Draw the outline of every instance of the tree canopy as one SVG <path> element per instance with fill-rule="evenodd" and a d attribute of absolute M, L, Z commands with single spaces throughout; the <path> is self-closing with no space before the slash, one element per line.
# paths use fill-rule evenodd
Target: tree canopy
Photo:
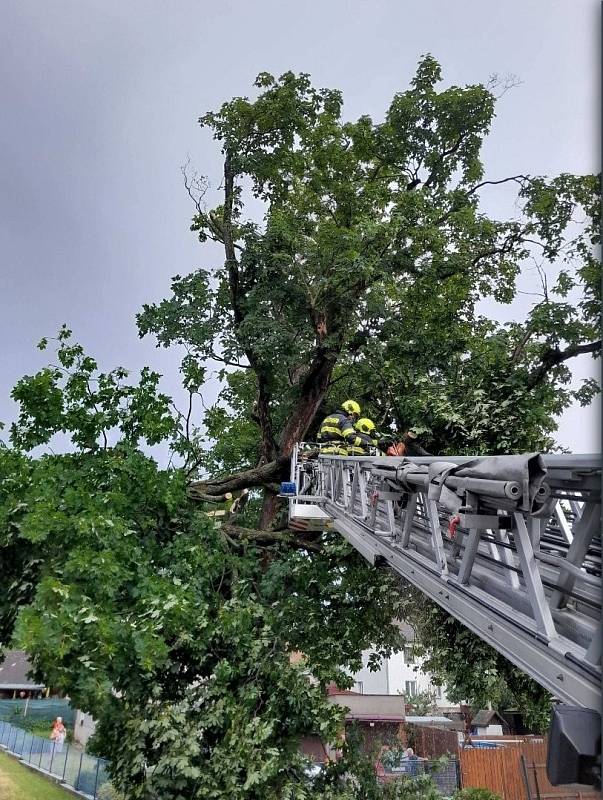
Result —
<path fill-rule="evenodd" d="M 324 690 L 331 681 L 345 687 L 369 647 L 375 662 L 403 644 L 394 619 L 414 617 L 431 667 L 457 697 L 471 702 L 510 697 L 541 711 L 547 701 L 535 685 L 451 619 L 401 587 L 391 573 L 371 568 L 334 532 L 289 532 L 278 515 L 277 487 L 296 441 L 314 436 L 321 413 L 353 395 L 377 422 L 400 432 L 413 426 L 434 453 L 490 453 L 551 449 L 555 415 L 575 398 L 587 404 L 597 389 L 592 382 L 571 391 L 568 361 L 579 353 L 599 353 L 600 269 L 592 249 L 598 242 L 599 185 L 594 176 L 485 176 L 479 150 L 495 116 L 492 86 L 441 87 L 440 66 L 430 55 L 422 59 L 409 89 L 396 95 L 381 122 L 344 120 L 340 92 L 313 88 L 308 75 L 258 76 L 255 99 L 235 98 L 201 119 L 222 147 L 223 171 L 217 197 L 206 180 L 185 170 L 185 184 L 196 206 L 192 226 L 202 243 L 219 242 L 225 258 L 183 277 L 175 276 L 169 298 L 145 306 L 137 318 L 140 335 L 155 335 L 160 346 L 185 346 L 181 370 L 190 405 L 180 412 L 159 388 L 160 376 L 146 368 L 135 381 L 121 367 L 104 373 L 64 327 L 57 337 L 57 363 L 19 381 L 12 393 L 21 411 L 0 451 L 0 554 L 5 591 L 0 598 L 0 645 L 13 639 L 29 652 L 36 672 L 100 720 L 96 748 L 111 759 L 115 782 L 128 798 L 342 798 L 382 796 L 359 760 L 346 757 L 310 786 L 298 748 L 300 737 L 314 734 L 336 744 L 343 712 L 328 703 Z M 510 303 L 527 260 L 535 257 L 544 290 L 524 321 L 503 324 L 477 312 L 483 297 Z M 482 192 L 504 183 L 517 188 L 517 219 L 494 220 L 482 210 Z M 248 487 L 253 491 L 248 505 L 216 526 L 207 506 Z M 222 383 L 220 397 L 201 415 L 197 401 L 216 362 Z M 458 646 L 478 655 L 485 671 L 468 673 L 449 653 Z M 167 443 L 174 460 L 162 467 L 149 454 L 149 445 Z M 70 439 L 69 453 L 55 454 L 47 448 L 58 432 Z M 304 653 L 301 664 L 290 663 L 292 652 Z"/>
<path fill-rule="evenodd" d="M 275 504 L 271 488 L 295 442 L 316 432 L 316 413 L 353 394 L 372 416 L 400 431 L 412 426 L 423 431 L 433 452 L 506 452 L 551 448 L 556 415 L 575 398 L 587 404 L 598 389 L 591 380 L 574 392 L 567 387 L 571 374 L 566 362 L 580 353 L 599 353 L 600 269 L 593 249 L 599 242 L 599 183 L 595 176 L 532 177 L 526 174 L 486 179 L 480 153 L 494 117 L 495 97 L 483 85 L 439 89 L 441 69 L 430 55 L 422 59 L 409 89 L 395 95 L 381 123 L 363 115 L 355 122 L 343 120 L 341 93 L 312 87 L 308 75 L 257 76 L 257 99 L 235 98 L 199 120 L 222 145 L 223 175 L 217 197 L 206 180 L 185 172 L 185 184 L 197 207 L 192 226 L 202 243 L 211 240 L 223 246 L 224 261 L 174 279 L 170 298 L 145 307 L 138 319 L 140 335 L 153 334 L 162 347 L 178 343 L 188 349 L 182 368 L 190 391 L 200 388 L 209 358 L 223 364 L 225 385 L 220 402 L 205 414 L 206 433 L 216 444 L 199 457 L 199 465 L 212 468 L 204 491 L 215 496 L 231 489 L 230 470 L 247 468 L 237 484 L 267 488 L 261 528 L 274 523 Z M 483 298 L 510 304 L 518 292 L 517 280 L 531 258 L 542 276 L 542 295 L 522 322 L 502 324 L 476 312 Z M 495 220 L 481 209 L 483 191 L 499 189 L 502 183 L 517 187 L 517 215 L 511 219 Z M 274 465 L 257 475 L 257 464 Z"/>

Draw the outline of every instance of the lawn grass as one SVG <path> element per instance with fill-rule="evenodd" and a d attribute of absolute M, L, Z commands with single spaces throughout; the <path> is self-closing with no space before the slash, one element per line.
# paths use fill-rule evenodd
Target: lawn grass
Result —
<path fill-rule="evenodd" d="M 73 795 L 61 789 L 50 780 L 29 770 L 12 757 L 0 751 L 0 800 L 62 800 L 73 799 Z"/>

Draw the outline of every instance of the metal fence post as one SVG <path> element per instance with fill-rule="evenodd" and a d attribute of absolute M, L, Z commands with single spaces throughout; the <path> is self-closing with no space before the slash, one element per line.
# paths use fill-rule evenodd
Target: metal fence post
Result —
<path fill-rule="evenodd" d="M 54 740 L 52 743 L 52 750 L 50 764 L 49 768 L 49 772 L 52 773 L 52 768 L 54 759 L 55 749 L 56 742 Z"/>
<path fill-rule="evenodd" d="M 98 784 L 98 780 L 100 764 L 100 760 L 101 759 L 97 758 L 97 765 L 95 778 L 94 791 L 93 796 L 96 800 L 97 794 Z"/>
<path fill-rule="evenodd" d="M 80 760 L 77 778 L 73 788 L 78 789 L 81 771 L 83 756 L 84 755 L 83 750 L 80 756 Z"/>
<path fill-rule="evenodd" d="M 33 747 L 33 745 L 35 737 L 32 732 L 31 736 L 31 740 L 29 756 L 28 760 L 30 764 L 31 763 Z"/>
<path fill-rule="evenodd" d="M 44 751 L 45 744 L 45 740 L 41 739 L 41 737 L 35 737 L 39 739 L 40 739 L 41 744 L 40 753 L 40 757 L 38 765 L 39 768 L 41 768 L 41 763 Z"/>
<path fill-rule="evenodd" d="M 65 778 L 66 768 L 68 757 L 69 749 L 69 745 L 67 745 L 67 748 L 65 753 L 65 757 L 63 773 L 62 779 L 64 783 Z"/>

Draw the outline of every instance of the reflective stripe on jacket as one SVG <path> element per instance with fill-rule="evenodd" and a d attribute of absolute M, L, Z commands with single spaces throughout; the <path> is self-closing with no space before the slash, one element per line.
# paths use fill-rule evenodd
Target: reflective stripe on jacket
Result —
<path fill-rule="evenodd" d="M 320 447 L 320 454 L 331 455 L 336 455 L 345 456 L 349 455 L 349 450 L 351 449 L 346 446 L 340 445 L 334 443 L 325 445 Z"/>
<path fill-rule="evenodd" d="M 338 410 L 324 419 L 320 427 L 317 438 L 319 442 L 336 441 L 344 441 L 351 445 L 360 444 L 359 436 L 354 427 L 352 420 L 345 412 Z"/>
<path fill-rule="evenodd" d="M 374 439 L 368 434 L 356 431 L 356 442 L 348 447 L 348 455 L 365 455 L 369 453 L 369 447 L 376 447 L 378 443 L 376 439 Z"/>

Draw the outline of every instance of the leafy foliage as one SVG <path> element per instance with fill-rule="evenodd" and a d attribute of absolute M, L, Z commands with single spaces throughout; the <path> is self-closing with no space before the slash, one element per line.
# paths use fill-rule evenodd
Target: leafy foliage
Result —
<path fill-rule="evenodd" d="M 103 382 L 79 347 L 67 345 L 78 357 L 69 365 L 70 373 L 47 383 L 43 393 L 20 390 L 21 412 L 12 441 L 39 444 L 60 429 L 68 429 L 75 452 L 33 458 L 15 448 L 0 447 L 0 551 L 9 589 L 0 602 L 4 642 L 10 638 L 18 609 L 14 638 L 31 655 L 36 673 L 71 697 L 74 703 L 93 714 L 99 724 L 94 747 L 111 760 L 115 787 L 129 797 L 308 797 L 307 780 L 298 747 L 301 736 L 315 734 L 330 742 L 338 739 L 342 710 L 326 702 L 325 683 L 350 684 L 348 671 L 361 668 L 361 651 L 371 645 L 384 656 L 399 644 L 399 632 L 390 622 L 398 614 L 391 576 L 371 569 L 333 533 L 318 551 L 305 552 L 284 542 L 266 547 L 233 540 L 187 498 L 183 470 L 164 470 L 132 444 L 132 431 L 154 437 L 157 424 L 174 436 L 178 421 L 153 411 L 168 408 L 164 397 L 149 390 L 144 373 L 139 385 L 111 387 L 111 398 L 104 396 L 106 420 L 112 421 L 113 446 L 101 446 L 82 435 L 90 430 L 90 415 L 64 412 L 75 404 L 75 386 L 88 396 L 88 384 Z M 302 651 L 306 658 L 300 667 L 290 664 L 290 652 Z M 59 337 L 59 362 L 65 363 L 65 337 Z M 138 399 L 142 393 L 146 401 L 121 405 L 123 397 Z M 39 406 L 55 411 L 42 418 Z"/>
<path fill-rule="evenodd" d="M 407 713 L 412 715 L 425 716 L 433 713 L 437 710 L 436 697 L 436 693 L 427 690 L 420 692 L 413 696 L 405 697 L 405 704 L 407 708 Z"/>
<path fill-rule="evenodd" d="M 453 800 L 501 800 L 500 795 L 487 789 L 468 787 L 466 788 L 457 790 L 453 796 Z"/>

